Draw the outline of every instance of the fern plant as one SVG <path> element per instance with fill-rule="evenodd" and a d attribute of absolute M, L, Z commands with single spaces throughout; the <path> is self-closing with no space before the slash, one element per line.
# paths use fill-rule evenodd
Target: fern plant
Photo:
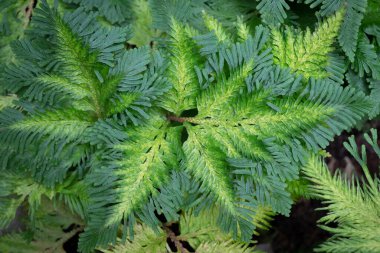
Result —
<path fill-rule="evenodd" d="M 163 92 L 160 80 L 154 75 L 155 59 L 146 48 L 123 52 L 125 41 L 129 35 L 129 28 L 102 28 L 92 21 L 93 17 L 84 14 L 80 9 L 62 18 L 55 9 L 52 9 L 45 4 L 35 11 L 33 32 L 43 32 L 39 37 L 17 41 L 13 46 L 19 61 L 16 65 L 12 65 L 5 71 L 3 87 L 11 93 L 17 93 L 19 97 L 16 108 L 5 108 L 2 112 L 2 137 L 4 157 L 18 156 L 22 150 L 22 157 L 18 157 L 17 162 L 24 161 L 37 179 L 51 186 L 62 181 L 69 169 L 76 166 L 78 177 L 85 170 L 93 149 L 89 143 L 95 144 L 92 136 L 100 134 L 112 141 L 116 141 L 115 136 L 119 128 L 112 128 L 112 118 L 117 119 L 119 114 L 131 106 L 129 115 L 135 114 L 137 119 L 142 116 L 141 104 L 149 104 L 150 98 Z M 128 80 L 133 80 L 135 84 L 144 83 L 145 93 L 134 89 L 134 85 Z M 122 117 L 119 121 L 126 125 L 126 119 Z M 41 41 L 41 36 L 48 36 L 48 40 Z M 151 72 L 141 75 L 149 67 Z M 118 90 L 124 90 L 132 90 L 127 94 Z M 118 138 L 123 138 L 123 134 L 117 134 Z M 106 129 L 112 129 L 110 134 Z M 116 61 L 115 56 L 120 54 Z M 140 57 L 137 62 L 136 55 Z"/>
<path fill-rule="evenodd" d="M 149 196 L 158 194 L 157 189 L 168 183 L 172 171 L 183 170 L 190 174 L 199 185 L 199 194 L 194 204 L 200 209 L 204 209 L 207 202 L 216 205 L 220 211 L 218 223 L 223 231 L 230 232 L 237 238 L 248 241 L 255 227 L 253 223 L 256 207 L 260 205 L 270 206 L 273 211 L 288 215 L 292 201 L 286 189 L 286 182 L 298 177 L 298 166 L 305 158 L 305 148 L 316 150 L 327 145 L 332 136 L 346 128 L 347 124 L 360 118 L 370 108 L 364 95 L 348 88 L 344 89 L 331 82 L 311 79 L 306 87 L 287 70 L 282 70 L 271 65 L 270 49 L 265 47 L 270 34 L 264 27 L 257 27 L 253 37 L 249 36 L 242 43 L 225 43 L 211 50 L 206 45 L 212 41 L 209 36 L 197 36 L 197 41 L 191 38 L 197 31 L 172 19 L 171 28 L 171 40 L 167 52 L 168 66 L 164 74 L 171 88 L 156 106 L 149 113 L 149 119 L 140 125 L 130 128 L 126 131 L 128 138 L 123 142 L 112 146 L 98 166 L 89 174 L 90 183 L 94 189 L 90 195 L 93 201 L 90 207 L 89 223 L 80 239 L 80 247 L 85 253 L 97 245 L 106 245 L 114 241 L 123 221 L 122 235 L 126 235 L 136 219 L 152 225 L 160 223 L 154 216 L 145 214 L 144 210 L 152 214 L 155 205 L 159 205 L 159 212 L 170 219 L 179 209 L 175 199 L 182 195 L 167 197 L 166 206 L 149 201 Z M 215 43 L 220 42 L 221 31 L 215 26 Z"/>
<path fill-rule="evenodd" d="M 107 16 L 108 7 L 118 9 L 122 1 L 65 1 L 79 7 L 70 12 L 57 2 L 53 7 L 43 0 L 35 11 L 26 38 L 13 43 L 12 48 L 18 62 L 9 65 L 1 76 L 1 87 L 8 93 L 0 105 L 0 148 L 3 177 L 0 181 L 4 186 L 0 190 L 5 227 L 11 221 L 18 205 L 28 203 L 33 224 L 42 199 L 64 202 L 73 213 L 81 217 L 84 230 L 80 235 L 79 248 L 80 252 L 92 252 L 96 249 L 107 252 L 140 250 L 152 241 L 148 248 L 155 252 L 165 251 L 167 237 L 175 244 L 184 239 L 200 252 L 216 252 L 225 251 L 248 252 L 252 234 L 268 225 L 267 217 L 276 213 L 288 215 L 291 208 L 294 182 L 301 181 L 298 173 L 310 155 L 327 146 L 334 136 L 352 127 L 372 109 L 371 99 L 351 87 L 342 87 L 341 63 L 329 54 L 343 18 L 343 10 L 324 20 L 316 31 L 295 34 L 296 30 L 288 29 L 284 36 L 283 30 L 259 25 L 252 32 L 244 16 L 236 22 L 234 32 L 209 13 L 219 13 L 212 4 L 205 9 L 202 1 L 186 4 L 178 0 L 176 7 L 183 6 L 182 12 L 160 19 L 163 39 L 160 48 L 144 46 L 128 50 L 134 25 L 113 27 L 98 16 Z M 197 229 L 209 210 L 214 214 L 207 224 L 207 238 Z M 166 224 L 179 223 L 181 234 L 173 236 Z M 294 51 L 287 52 L 292 41 L 297 41 Z M 127 15 L 122 21 L 110 22 L 122 24 L 130 19 Z M 202 20 L 197 19 L 194 13 L 202 13 Z M 313 44 L 313 40 L 322 40 L 324 44 Z M 159 9 L 152 20 L 160 16 Z"/>
<path fill-rule="evenodd" d="M 334 235 L 317 249 L 317 252 L 379 252 L 380 248 L 380 242 L 377 236 L 379 229 L 379 215 L 378 211 L 380 195 L 379 186 L 379 179 L 376 177 L 372 177 L 366 164 L 366 147 L 363 145 L 360 153 L 353 137 L 350 137 L 348 142 L 344 144 L 346 148 L 353 156 L 363 169 L 364 175 L 364 179 L 356 179 L 350 180 L 344 179 L 339 172 L 332 176 L 326 167 L 318 157 L 313 156 L 308 162 L 304 169 L 306 176 L 314 183 L 312 186 L 312 193 L 323 200 L 326 205 L 323 209 L 327 210 L 328 214 L 320 220 L 322 227 Z M 380 156 L 380 150 L 378 143 L 377 131 L 373 128 L 371 131 L 372 138 L 366 133 L 364 138 L 374 150 L 379 158 Z M 333 222 L 337 223 L 337 227 L 328 225 Z"/>

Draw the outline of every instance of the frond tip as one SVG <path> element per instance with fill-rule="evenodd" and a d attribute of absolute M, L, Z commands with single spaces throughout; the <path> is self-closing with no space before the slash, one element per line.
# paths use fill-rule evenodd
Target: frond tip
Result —
<path fill-rule="evenodd" d="M 285 31 L 275 28 L 272 29 L 272 38 L 274 62 L 283 67 L 289 67 L 292 71 L 302 75 L 307 79 L 311 77 L 318 78 L 323 78 L 328 77 L 331 75 L 326 69 L 329 65 L 329 55 L 333 50 L 332 45 L 338 34 L 344 15 L 343 9 L 338 12 L 321 23 L 313 33 L 308 29 L 304 32 L 287 27 Z"/>
<path fill-rule="evenodd" d="M 366 154 L 364 144 L 360 155 L 353 137 L 350 137 L 349 142 L 345 144 L 346 149 L 352 154 L 362 167 L 366 181 L 362 187 L 358 180 L 350 181 L 344 178 L 338 173 L 332 176 L 323 162 L 316 156 L 311 156 L 307 164 L 303 169 L 309 180 L 313 183 L 311 190 L 313 195 L 322 199 L 327 206 L 323 208 L 329 212 L 325 217 L 321 218 L 320 222 L 326 224 L 321 227 L 334 235 L 331 238 L 316 249 L 317 252 L 330 252 L 334 253 L 357 252 L 379 252 L 380 248 L 380 241 L 377 235 L 380 233 L 379 213 L 378 212 L 380 200 L 379 179 L 371 177 L 366 162 Z M 366 134 L 365 138 L 375 151 L 380 158 L 380 150 L 377 141 L 377 131 L 372 129 L 372 138 Z M 327 225 L 332 222 L 336 222 L 339 226 L 333 227 Z"/>

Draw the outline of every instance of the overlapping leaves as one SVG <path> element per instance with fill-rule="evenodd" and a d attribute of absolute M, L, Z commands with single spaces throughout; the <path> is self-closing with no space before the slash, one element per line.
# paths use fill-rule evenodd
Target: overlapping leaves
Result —
<path fill-rule="evenodd" d="M 1 146 L 3 167 L 12 167 L 8 162 L 19 162 L 16 166 L 30 169 L 37 179 L 51 186 L 64 179 L 67 171 L 73 169 L 80 174 L 90 159 L 93 148 L 89 144 L 99 143 L 99 138 L 113 142 L 124 137 L 114 122 L 118 121 L 125 125 L 130 119 L 136 124 L 147 115 L 144 108 L 151 106 L 151 100 L 166 90 L 164 84 L 158 74 L 162 60 L 158 54 L 152 55 L 148 49 L 144 47 L 126 52 L 124 44 L 130 34 L 130 28 L 104 28 L 95 22 L 94 15 L 85 13 L 79 9 L 62 17 L 57 10 L 48 6 L 46 2 L 41 2 L 41 8 L 36 9 L 29 38 L 15 42 L 13 46 L 18 62 L 7 67 L 1 86 L 8 92 L 18 94 L 18 99 L 13 106 L 4 108 L 1 113 Z"/>
<path fill-rule="evenodd" d="M 51 187 L 69 178 L 84 179 L 91 199 L 85 217 L 88 223 L 80 239 L 80 249 L 85 253 L 133 235 L 136 219 L 157 230 L 160 223 L 157 213 L 170 222 L 178 218 L 180 209 L 193 209 L 197 212 L 214 205 L 220 214 L 217 222 L 223 231 L 248 242 L 257 223 L 256 219 L 262 205 L 285 215 L 289 214 L 292 201 L 286 182 L 297 179 L 299 165 L 303 164 L 307 155 L 306 150 L 316 151 L 326 146 L 333 136 L 350 127 L 369 111 L 371 105 L 367 97 L 351 88 L 343 88 L 331 81 L 313 79 L 326 76 L 312 73 L 301 83 L 301 77 L 292 73 L 301 69 L 283 68 L 273 65 L 268 29 L 258 25 L 252 37 L 247 26 L 240 22 L 237 34 L 239 43 L 226 33 L 214 18 L 204 13 L 208 34 L 202 34 L 170 17 L 169 45 L 163 53 L 146 47 L 130 50 L 125 50 L 125 41 L 129 38 L 130 28 L 106 28 L 95 22 L 96 14 L 91 11 L 85 14 L 81 8 L 62 17 L 55 8 L 51 8 L 43 1 L 40 8 L 35 11 L 32 25 L 33 29 L 28 32 L 29 39 L 18 41 L 12 46 L 19 62 L 8 67 L 2 85 L 8 93 L 17 93 L 18 98 L 6 103 L 0 115 L 1 162 L 7 170 L 15 166 L 31 171 L 35 179 Z M 310 44 L 315 37 L 307 33 L 305 39 Z M 327 58 L 324 54 L 317 62 L 326 64 Z M 331 42 L 334 36 L 328 34 L 326 41 Z M 331 30 L 336 31 L 338 26 L 334 23 Z M 313 71 L 304 69 L 302 74 Z"/>
<path fill-rule="evenodd" d="M 185 170 L 198 185 L 198 200 L 191 205 L 203 209 L 206 203 L 218 206 L 220 215 L 218 223 L 223 230 L 248 241 L 254 228 L 255 211 L 258 205 L 270 206 L 274 211 L 288 215 L 291 203 L 290 195 L 286 190 L 286 181 L 298 178 L 298 166 L 306 157 L 305 148 L 316 151 L 326 146 L 333 136 L 350 127 L 367 112 L 370 105 L 365 95 L 349 88 L 343 88 L 329 81 L 310 79 L 306 87 L 300 84 L 300 79 L 291 74 L 289 70 L 273 67 L 270 49 L 266 45 L 269 35 L 268 30 L 257 26 L 255 35 L 240 43 L 222 44 L 212 50 L 202 50 L 203 41 L 199 37 L 194 42 L 191 29 L 172 19 L 171 45 L 167 53 L 168 68 L 164 74 L 172 88 L 168 92 L 169 98 L 164 95 L 160 104 L 149 112 L 149 118 L 145 123 L 127 130 L 129 139 L 112 147 L 109 151 L 112 156 L 102 162 L 90 175 L 90 183 L 94 186 L 89 224 L 80 240 L 80 248 L 86 253 L 97 245 L 105 245 L 116 240 L 122 222 L 123 237 L 131 232 L 135 219 L 141 219 L 154 227 L 158 225 L 154 214 L 155 206 L 150 196 L 163 195 L 156 190 L 174 182 L 170 180 L 171 171 Z M 160 198 L 167 201 L 165 207 L 159 211 L 169 219 L 180 209 L 174 199 L 182 198 L 182 193 L 175 191 L 170 198 Z"/>

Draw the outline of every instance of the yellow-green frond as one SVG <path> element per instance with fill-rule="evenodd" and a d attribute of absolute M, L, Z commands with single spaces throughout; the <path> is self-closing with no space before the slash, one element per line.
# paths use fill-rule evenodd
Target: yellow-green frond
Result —
<path fill-rule="evenodd" d="M 147 226 L 143 225 L 137 224 L 134 228 L 135 235 L 133 241 L 127 239 L 124 243 L 120 240 L 114 245 L 104 248 L 96 249 L 103 253 L 143 253 L 141 252 L 148 253 L 167 253 L 167 236 L 165 232 L 160 229 L 158 233 Z"/>
<path fill-rule="evenodd" d="M 322 78 L 329 77 L 329 73 L 326 69 L 329 64 L 329 55 L 333 50 L 332 46 L 338 34 L 344 15 L 343 9 L 334 15 L 328 18 L 319 25 L 313 33 L 308 28 L 306 31 L 302 32 L 289 27 L 284 31 L 274 28 L 272 30 L 272 38 L 274 62 L 283 67 L 289 67 L 292 71 L 302 75 L 307 79 L 311 77 L 318 78 Z"/>
<path fill-rule="evenodd" d="M 82 239 L 87 240 L 86 247 L 100 245 L 104 246 L 103 242 L 110 239 L 101 236 L 107 233 L 112 235 L 118 228 L 121 221 L 127 222 L 130 217 L 147 201 L 149 196 L 156 194 L 157 188 L 164 184 L 169 178 L 169 171 L 178 167 L 178 159 L 177 154 L 180 145 L 179 142 L 181 127 L 174 127 L 170 128 L 166 119 L 156 115 L 151 117 L 147 123 L 142 127 L 136 127 L 127 131 L 128 141 L 115 146 L 112 149 L 118 153 L 113 156 L 114 160 L 109 163 L 106 167 L 100 168 L 94 172 L 93 178 L 105 177 L 107 183 L 103 186 L 109 194 L 104 195 L 104 192 L 97 192 L 93 194 L 93 199 L 95 199 L 94 208 L 89 207 L 93 217 L 90 221 L 89 230 L 87 236 Z M 90 242 L 95 243 L 92 246 Z"/>
<path fill-rule="evenodd" d="M 238 18 L 237 23 L 237 32 L 238 40 L 242 42 L 247 40 L 250 34 L 251 34 L 249 26 L 241 19 L 243 18 Z"/>
<path fill-rule="evenodd" d="M 195 177 L 199 181 L 207 185 L 220 203 L 233 215 L 235 215 L 234 197 L 232 181 L 229 175 L 227 167 L 226 158 L 223 153 L 212 139 L 208 137 L 206 133 L 200 128 L 188 126 L 187 128 L 189 136 L 183 147 L 184 153 L 186 158 L 187 168 Z"/>
<path fill-rule="evenodd" d="M 218 220 L 219 210 L 215 207 L 210 207 L 210 209 L 197 214 L 191 210 L 183 214 L 180 219 L 180 229 L 181 233 L 178 237 L 178 239 L 188 242 L 192 248 L 194 248 L 196 252 L 209 253 L 225 252 L 242 253 L 254 252 L 253 248 L 248 247 L 249 244 L 233 240 L 232 235 L 221 231 L 218 225 Z"/>
<path fill-rule="evenodd" d="M 229 34 L 224 30 L 224 28 L 220 22 L 215 18 L 205 12 L 203 12 L 203 17 L 204 23 L 207 29 L 214 32 L 218 40 L 218 42 L 223 43 L 229 44 L 231 43 L 231 39 Z"/>
<path fill-rule="evenodd" d="M 196 54 L 197 47 L 194 40 L 191 37 L 191 29 L 173 19 L 172 18 L 171 23 L 170 60 L 170 64 L 167 73 L 168 80 L 172 86 L 171 90 L 166 95 L 166 100 L 163 105 L 168 110 L 178 115 L 185 110 L 196 108 L 196 97 L 200 88 L 195 70 L 195 66 L 199 63 L 199 55 Z"/>
<path fill-rule="evenodd" d="M 313 195 L 321 199 L 327 205 L 323 209 L 328 211 L 327 215 L 321 218 L 320 222 L 326 224 L 321 227 L 334 235 L 315 250 L 318 252 L 329 252 L 333 253 L 356 252 L 379 252 L 380 248 L 380 241 L 377 235 L 380 233 L 379 211 L 378 211 L 380 202 L 379 200 L 378 179 L 374 179 L 370 178 L 368 185 L 360 186 L 359 180 L 350 180 L 343 177 L 338 173 L 333 176 L 320 158 L 312 154 L 303 170 L 309 180 L 313 183 L 311 186 L 311 191 Z M 353 155 L 358 154 L 354 140 L 348 146 Z M 337 227 L 328 225 L 332 222 L 337 222 Z M 375 189 L 370 184 L 376 184 Z"/>

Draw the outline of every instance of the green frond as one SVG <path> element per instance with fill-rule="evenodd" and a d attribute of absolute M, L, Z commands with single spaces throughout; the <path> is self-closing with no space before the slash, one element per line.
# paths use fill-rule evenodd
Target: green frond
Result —
<path fill-rule="evenodd" d="M 224 29 L 221 23 L 215 18 L 209 15 L 205 12 L 203 14 L 203 19 L 206 27 L 209 31 L 213 31 L 214 32 L 219 43 L 223 43 L 227 44 L 227 45 L 231 43 L 231 39 L 228 34 Z"/>
<path fill-rule="evenodd" d="M 284 31 L 273 28 L 271 32 L 272 34 L 272 38 L 274 62 L 275 63 L 283 67 L 289 67 L 292 71 L 302 75 L 307 79 L 311 77 L 318 78 L 322 78 L 329 77 L 331 74 L 326 69 L 330 64 L 329 55 L 333 50 L 332 46 L 337 36 L 345 13 L 341 10 L 321 23 L 313 33 L 308 29 L 304 32 L 288 28 Z"/>
<path fill-rule="evenodd" d="M 139 47 L 140 46 L 148 45 L 151 41 L 153 37 L 158 35 L 159 33 L 153 29 L 153 22 L 152 11 L 150 8 L 149 1 L 145 0 L 134 0 L 131 4 L 131 8 L 134 15 L 134 21 L 132 22 L 133 36 L 129 41 L 131 43 Z"/>
<path fill-rule="evenodd" d="M 339 34 L 338 39 L 341 46 L 343 50 L 351 62 L 355 62 L 354 61 L 358 40 L 359 30 L 364 16 L 367 8 L 367 0 L 363 0 L 359 1 L 355 0 L 306 0 L 305 3 L 310 5 L 311 8 L 314 8 L 320 5 L 320 13 L 322 17 L 333 15 L 333 14 L 338 11 L 344 10 L 344 16 L 341 28 Z"/>
<path fill-rule="evenodd" d="M 38 180 L 42 180 L 50 186 L 62 181 L 65 176 L 67 171 L 71 166 L 81 164 L 87 155 L 87 147 L 82 145 L 74 146 L 70 143 L 81 143 L 81 140 L 86 131 L 91 125 L 91 121 L 83 115 L 74 110 L 59 110 L 41 113 L 37 113 L 30 117 L 24 117 L 18 120 L 16 115 L 10 115 L 6 112 L 12 113 L 16 112 L 7 110 L 2 112 L 2 116 L 10 120 L 16 116 L 16 118 L 8 124 L 3 121 L 0 140 L 2 144 L 8 146 L 8 154 L 23 154 L 18 161 L 20 167 L 25 162 L 25 166 L 31 170 L 33 174 Z M 66 155 L 70 157 L 57 162 Z M 50 146 L 50 149 L 44 150 L 45 146 Z M 54 162 L 48 166 L 47 161 Z M 3 160 L 6 166 L 7 161 Z M 7 159 L 6 156 L 1 159 Z M 41 178 L 44 173 L 46 174 Z"/>
<path fill-rule="evenodd" d="M 125 126 L 129 120 L 135 125 L 139 125 L 142 121 L 148 118 L 147 110 L 155 103 L 160 103 L 160 97 L 171 88 L 165 77 L 163 77 L 163 73 L 166 69 L 161 55 L 158 51 L 153 53 L 146 47 L 142 47 L 136 49 L 130 50 L 121 55 L 115 67 L 111 70 L 111 74 L 115 76 L 113 85 L 109 89 L 105 89 L 101 92 L 111 96 L 104 96 L 104 102 L 107 113 L 107 117 L 115 116 L 116 112 L 121 123 Z"/>
<path fill-rule="evenodd" d="M 369 114 L 369 116 L 373 118 L 380 114 L 380 99 L 379 101 L 380 93 L 380 80 L 371 80 L 370 83 L 369 87 L 371 90 L 371 92 L 370 97 L 373 102 L 373 108 Z"/>
<path fill-rule="evenodd" d="M 152 13 L 156 12 L 151 7 L 152 1 L 144 0 L 112 0 L 108 1 L 94 0 L 86 0 L 82 1 L 74 0 L 62 0 L 67 5 L 59 4 L 69 9 L 75 9 L 82 8 L 90 15 L 94 14 L 100 22 L 103 27 L 115 26 L 124 27 L 127 25 L 131 25 L 133 33 L 131 37 L 128 41 L 131 45 L 142 46 L 147 45 L 161 33 L 153 28 L 153 18 Z"/>
<path fill-rule="evenodd" d="M 210 199 L 208 195 L 204 194 L 200 194 L 200 190 L 201 186 L 190 174 L 183 170 L 171 170 L 170 179 L 165 183 L 167 184 L 161 186 L 159 192 L 153 196 L 150 197 L 149 202 L 146 203 L 142 209 L 140 217 L 143 222 L 152 226 L 157 226 L 162 222 L 151 212 L 156 212 L 161 215 L 164 215 L 168 222 L 175 222 L 179 220 L 180 216 L 179 210 L 188 210 L 192 208 L 196 202 L 205 204 L 206 206 Z M 182 161 L 184 158 L 183 151 L 179 151 L 177 155 Z"/>
<path fill-rule="evenodd" d="M 347 0 L 345 8 L 345 15 L 344 19 L 339 36 L 339 42 L 343 50 L 351 62 L 353 62 L 355 56 L 358 40 L 358 36 L 361 22 L 365 14 L 366 9 L 367 5 L 367 0 L 358 1 L 354 0 Z"/>
<path fill-rule="evenodd" d="M 366 154 L 364 144 L 360 155 L 354 139 L 354 137 L 350 137 L 349 143 L 345 143 L 345 147 L 354 157 L 362 167 L 366 181 L 363 186 L 356 180 L 350 181 L 344 178 L 338 173 L 332 176 L 327 168 L 319 158 L 315 156 L 311 156 L 307 164 L 303 169 L 307 177 L 313 184 L 311 187 L 312 193 L 323 200 L 326 205 L 323 209 L 327 210 L 328 214 L 321 219 L 320 222 L 326 224 L 321 227 L 334 235 L 331 238 L 315 250 L 321 252 L 377 252 L 380 250 L 380 241 L 376 235 L 380 232 L 379 225 L 379 213 L 378 213 L 380 193 L 378 188 L 379 182 L 378 178 L 372 178 L 366 164 Z M 371 130 L 372 138 L 366 133 L 365 138 L 374 149 L 380 158 L 380 150 L 377 141 L 377 134 L 376 130 Z M 339 226 L 333 227 L 327 225 L 332 222 L 336 222 Z"/>
<path fill-rule="evenodd" d="M 239 244 L 237 244 L 230 240 L 231 241 L 215 242 L 205 242 L 200 245 L 197 249 L 197 252 L 202 253 L 217 253 L 221 252 L 238 253 L 253 253 L 258 251 L 255 251 L 250 248 L 245 248 L 243 247 Z"/>
<path fill-rule="evenodd" d="M 260 231 L 265 230 L 269 230 L 271 226 L 270 222 L 273 220 L 273 217 L 275 214 L 271 208 L 267 206 L 258 206 L 255 210 L 255 214 L 253 222 L 256 228 L 254 233 L 257 235 L 259 235 Z"/>
<path fill-rule="evenodd" d="M 1 159 L 4 166 L 13 161 L 18 161 L 17 165 L 30 169 L 34 177 L 50 186 L 62 181 L 70 170 L 82 175 L 93 155 L 90 143 L 96 143 L 100 146 L 107 142 L 116 142 L 124 137 L 116 131 L 111 131 L 99 122 L 111 116 L 117 124 L 126 125 L 128 121 L 137 124 L 148 117 L 146 111 L 158 97 L 168 89 L 165 79 L 161 77 L 163 61 L 159 53 L 153 53 L 145 47 L 127 51 L 124 45 L 129 36 L 130 28 L 102 27 L 95 19 L 95 13 L 86 14 L 81 8 L 62 16 L 56 7 L 51 7 L 43 0 L 34 11 L 31 31 L 25 39 L 14 43 L 13 48 L 19 61 L 6 69 L 3 79 L 5 90 L 17 94 L 19 98 L 17 103 L 21 104 L 20 108 L 12 110 L 5 108 L 1 113 L 1 143 L 9 147 L 9 151 Z M 107 131 L 95 132 L 102 129 Z"/>
<path fill-rule="evenodd" d="M 179 146 L 179 135 L 181 127 L 173 128 L 169 128 L 167 122 L 159 116 L 151 116 L 148 123 L 141 127 L 133 128 L 127 131 L 128 138 L 128 142 L 122 143 L 113 147 L 114 151 L 120 152 L 119 156 L 113 157 L 118 160 L 111 161 L 105 166 L 96 170 L 92 176 L 95 179 L 94 184 L 104 184 L 101 191 L 95 190 L 92 195 L 92 200 L 96 201 L 90 205 L 90 221 L 85 233 L 81 239 L 81 245 L 86 245 L 81 249 L 87 253 L 90 243 L 97 243 L 91 247 L 98 245 L 106 245 L 115 239 L 110 239 L 103 235 L 113 233 L 109 231 L 116 232 L 121 220 L 125 220 L 141 207 L 151 194 L 156 194 L 156 189 L 168 180 L 169 170 L 178 167 L 176 153 Z M 99 183 L 98 179 L 103 177 L 105 181 Z M 104 192 L 109 192 L 105 196 Z"/>
<path fill-rule="evenodd" d="M 199 91 L 199 87 L 194 67 L 199 63 L 199 56 L 194 53 L 196 49 L 196 45 L 191 36 L 190 28 L 185 26 L 173 19 L 171 21 L 171 30 L 170 37 L 171 35 L 170 46 L 170 64 L 167 71 L 168 80 L 172 86 L 166 96 L 168 98 L 163 105 L 164 108 L 178 115 L 185 110 L 187 110 L 195 108 L 196 101 L 196 97 Z"/>
<path fill-rule="evenodd" d="M 233 129 L 234 126 L 240 126 L 239 131 L 244 131 L 250 135 L 256 135 L 260 136 L 259 140 L 264 140 L 265 138 L 275 137 L 279 140 L 287 141 L 290 136 L 295 136 L 305 131 L 311 133 L 315 130 L 310 127 L 314 126 L 318 128 L 317 133 L 314 133 L 309 136 L 322 146 L 328 145 L 328 141 L 323 141 L 329 135 L 328 140 L 333 136 L 327 132 L 338 130 L 340 124 L 336 120 L 348 123 L 358 117 L 358 114 L 364 114 L 370 104 L 362 93 L 357 93 L 355 99 L 351 100 L 355 92 L 353 89 L 336 87 L 332 84 L 328 83 L 318 82 L 311 81 L 308 89 L 312 92 L 308 100 L 302 102 L 300 101 L 287 99 L 282 101 L 268 103 L 268 93 L 256 91 L 255 96 L 238 96 L 230 100 L 228 105 L 232 110 L 222 112 L 218 110 L 214 111 L 209 110 L 209 114 L 205 114 L 200 110 L 199 114 L 192 122 L 197 123 L 205 127 L 219 127 L 229 129 L 225 132 L 232 133 L 238 130 Z M 331 97 L 338 94 L 341 96 L 339 101 L 327 103 L 322 101 Z M 345 114 L 347 118 L 341 118 L 341 113 L 345 111 L 342 105 L 348 106 L 352 111 Z M 307 138 L 305 134 L 301 134 L 306 138 L 306 143 L 312 144 L 311 139 Z M 327 122 L 320 126 L 321 122 Z M 254 153 L 255 149 L 250 147 Z M 321 84 L 321 88 L 316 86 Z M 303 115 L 308 115 L 307 119 Z M 360 100 L 365 99 L 364 103 Z M 326 127 L 331 128 L 328 131 Z"/>
<path fill-rule="evenodd" d="M 255 0 L 260 2 L 256 7 L 259 11 L 263 20 L 267 23 L 270 24 L 274 24 L 274 25 L 282 23 L 287 17 L 286 11 L 290 9 L 289 5 L 287 4 L 285 0 Z"/>
<path fill-rule="evenodd" d="M 308 199 L 312 197 L 311 194 L 309 185 L 309 181 L 301 177 L 301 178 L 287 182 L 288 186 L 287 185 L 287 189 L 291 194 L 293 199 L 297 200 L 301 198 L 303 198 Z"/>
<path fill-rule="evenodd" d="M 379 80 L 380 78 L 380 66 L 378 54 L 376 52 L 374 45 L 370 43 L 366 35 L 362 34 L 359 38 L 354 62 L 352 68 L 358 73 L 360 77 L 363 77 L 365 73 L 369 75 L 373 78 Z"/>
<path fill-rule="evenodd" d="M 341 8 L 344 3 L 344 0 L 304 0 L 305 4 L 309 4 L 310 6 L 310 8 L 314 8 L 320 5 L 320 12 L 322 16 L 327 16 L 331 15 L 335 12 Z"/>
<path fill-rule="evenodd" d="M 239 20 L 252 26 L 255 23 L 259 23 L 260 18 L 257 14 L 256 8 L 257 4 L 253 1 L 247 0 L 236 0 L 234 1 L 222 0 L 211 1 L 207 1 L 207 4 L 204 8 L 207 14 L 218 19 L 219 23 L 223 25 L 225 31 L 230 33 L 235 34 L 237 26 L 235 22 L 240 22 Z"/>
<path fill-rule="evenodd" d="M 252 73 L 254 66 L 252 59 L 251 61 L 246 63 L 234 71 L 225 83 L 221 77 L 221 82 L 217 85 L 210 87 L 207 92 L 203 92 L 198 102 L 198 108 L 200 116 L 204 116 L 213 111 L 219 110 L 225 106 L 225 103 L 233 97 L 240 89 L 244 88 L 245 84 L 245 79 Z M 222 57 L 220 63 L 224 60 Z"/>
<path fill-rule="evenodd" d="M 181 233 L 178 237 L 178 239 L 188 242 L 197 252 L 230 252 L 243 253 L 254 252 L 252 248 L 249 248 L 247 243 L 239 242 L 233 240 L 230 234 L 220 231 L 218 224 L 218 209 L 214 208 L 210 208 L 210 210 L 201 212 L 198 215 L 191 211 L 185 213 L 180 220 L 180 229 Z"/>
<path fill-rule="evenodd" d="M 134 228 L 135 235 L 133 241 L 127 240 L 125 242 L 119 241 L 113 246 L 106 249 L 97 249 L 104 253 L 139 253 L 143 252 L 150 253 L 166 253 L 167 251 L 166 247 L 167 241 L 167 235 L 161 229 L 159 233 L 154 231 L 148 227 L 144 225 L 136 225 Z"/>
<path fill-rule="evenodd" d="M 243 18 L 238 18 L 237 23 L 237 36 L 240 42 L 242 42 L 246 41 L 249 37 L 250 33 L 251 34 L 249 26 L 241 19 Z"/>
<path fill-rule="evenodd" d="M 90 119 L 82 118 L 78 111 L 72 110 L 67 110 L 61 111 L 57 110 L 57 111 L 46 112 L 42 114 L 37 114 L 8 126 L 8 131 L 11 132 L 7 135 L 7 139 L 3 142 L 9 143 L 13 143 L 22 148 L 24 143 L 33 142 L 33 139 L 40 137 L 51 136 L 46 141 L 59 140 L 73 141 L 79 139 L 84 132 L 90 125 Z"/>
<path fill-rule="evenodd" d="M 224 107 L 228 100 L 235 96 L 238 92 L 246 86 L 246 80 L 255 70 L 258 72 L 272 62 L 268 56 L 268 50 L 264 50 L 263 46 L 268 36 L 267 30 L 258 28 L 254 38 L 250 37 L 248 40 L 240 44 L 235 44 L 230 48 L 222 50 L 218 55 L 214 54 L 208 59 L 208 65 L 206 65 L 206 71 L 213 73 L 216 77 L 217 84 L 209 87 L 208 89 L 202 91 L 197 101 L 198 112 L 199 112 L 198 116 L 204 116 L 213 111 Z M 223 70 L 225 62 L 230 69 L 229 76 L 226 76 Z"/>
<path fill-rule="evenodd" d="M 373 24 L 369 26 L 364 30 L 366 34 L 373 36 L 376 38 L 376 42 L 379 47 L 380 45 L 380 26 L 378 25 L 373 25 Z"/>
<path fill-rule="evenodd" d="M 207 133 L 203 132 L 202 129 L 187 127 L 189 136 L 187 141 L 184 144 L 183 148 L 187 163 L 187 169 L 201 182 L 206 185 L 205 187 L 210 189 L 215 194 L 217 201 L 220 201 L 232 215 L 236 215 L 236 209 L 234 205 L 234 201 L 233 184 L 227 168 L 226 157 L 225 155 L 211 138 L 207 137 Z"/>
<path fill-rule="evenodd" d="M 195 0 L 191 1 L 183 0 L 156 0 L 149 3 L 151 7 L 153 19 L 153 27 L 161 31 L 165 32 L 170 33 L 172 24 L 172 19 L 176 20 L 179 22 L 189 24 L 196 28 L 199 28 L 201 24 L 199 18 L 202 14 L 203 9 L 206 7 L 205 0 Z"/>
<path fill-rule="evenodd" d="M 103 0 L 64 0 L 64 2 L 77 4 L 84 8 L 85 10 L 90 11 L 95 10 L 99 12 L 99 15 L 103 17 L 112 24 L 123 24 L 127 20 L 131 19 L 131 14 L 130 9 L 132 4 L 131 1 L 117 0 L 101 1 Z"/>

